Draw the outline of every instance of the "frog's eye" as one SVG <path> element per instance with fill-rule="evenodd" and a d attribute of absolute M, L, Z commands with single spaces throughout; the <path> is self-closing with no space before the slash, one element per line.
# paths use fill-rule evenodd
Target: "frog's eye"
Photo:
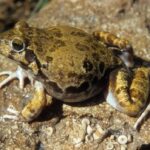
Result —
<path fill-rule="evenodd" d="M 13 51 L 18 52 L 20 52 L 24 50 L 25 48 L 25 44 L 23 40 L 18 38 L 14 38 L 11 42 L 10 44 Z"/>

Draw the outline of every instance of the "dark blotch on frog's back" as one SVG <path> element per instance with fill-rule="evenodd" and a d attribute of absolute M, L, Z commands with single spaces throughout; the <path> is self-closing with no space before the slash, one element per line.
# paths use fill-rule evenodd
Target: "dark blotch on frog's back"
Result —
<path fill-rule="evenodd" d="M 66 46 L 66 43 L 62 40 L 57 40 L 57 38 L 54 42 L 54 47 L 58 48 L 61 47 Z"/>
<path fill-rule="evenodd" d="M 53 61 L 53 58 L 49 56 L 46 56 L 46 62 L 49 63 Z"/>
<path fill-rule="evenodd" d="M 71 86 L 67 88 L 66 87 L 66 92 L 69 93 L 78 93 L 86 91 L 89 87 L 89 83 L 88 82 L 84 82 L 78 87 Z"/>
<path fill-rule="evenodd" d="M 66 46 L 66 44 L 63 40 L 55 39 L 54 39 L 51 44 L 53 45 L 50 45 L 49 50 L 51 52 L 53 52 L 59 48 L 62 47 Z"/>
<path fill-rule="evenodd" d="M 74 36 L 85 37 L 87 36 L 87 33 L 80 31 L 72 31 L 70 34 Z"/>
<path fill-rule="evenodd" d="M 94 60 L 99 61 L 100 58 L 98 54 L 96 53 L 92 53 L 92 58 L 93 56 Z"/>
<path fill-rule="evenodd" d="M 37 52 L 41 54 L 45 54 L 45 50 L 40 46 L 36 49 Z"/>
<path fill-rule="evenodd" d="M 86 51 L 91 49 L 86 45 L 82 44 L 78 42 L 78 43 L 75 44 L 75 47 L 81 51 Z"/>
<path fill-rule="evenodd" d="M 92 71 L 93 67 L 93 65 L 89 60 L 85 59 L 83 63 L 83 67 L 85 68 L 86 72 L 88 72 Z"/>
<path fill-rule="evenodd" d="M 56 28 L 54 28 L 50 30 L 51 34 L 55 37 L 61 38 L 63 35 L 60 29 Z"/>

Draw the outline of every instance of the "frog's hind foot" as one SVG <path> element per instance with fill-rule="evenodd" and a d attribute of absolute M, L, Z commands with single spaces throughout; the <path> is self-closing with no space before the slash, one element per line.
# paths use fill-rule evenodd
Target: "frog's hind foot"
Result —
<path fill-rule="evenodd" d="M 24 82 L 26 77 L 27 78 L 30 80 L 30 81 L 33 86 L 34 78 L 34 77 L 32 73 L 28 71 L 25 70 L 19 66 L 18 66 L 17 70 L 15 72 L 9 71 L 4 71 L 0 73 L 0 76 L 7 75 L 8 75 L 8 77 L 0 83 L 0 89 L 2 87 L 11 81 L 15 79 L 19 79 L 19 86 L 22 90 L 23 89 L 25 82 Z"/>
<path fill-rule="evenodd" d="M 121 38 L 120 38 L 113 34 L 108 32 L 100 31 L 95 31 L 94 33 L 93 31 L 93 36 L 97 38 L 99 40 L 106 44 L 106 45 L 112 49 L 113 49 L 115 55 L 119 57 L 127 68 L 130 68 L 134 66 L 133 53 L 133 49 L 131 45 L 128 40 Z"/>

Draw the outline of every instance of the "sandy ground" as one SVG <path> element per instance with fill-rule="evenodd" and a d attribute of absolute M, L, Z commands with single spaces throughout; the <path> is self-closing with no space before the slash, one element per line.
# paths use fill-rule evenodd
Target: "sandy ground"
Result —
<path fill-rule="evenodd" d="M 150 142 L 150 119 L 147 119 L 141 127 L 139 132 L 133 130 L 133 126 L 137 118 L 128 117 L 128 116 L 117 111 L 106 103 L 104 99 L 101 95 L 90 101 L 80 104 L 73 105 L 73 106 L 56 102 L 44 110 L 37 120 L 29 124 L 20 120 L 14 121 L 8 119 L 4 119 L 4 115 L 9 114 L 10 116 L 9 108 L 13 109 L 20 112 L 25 102 L 32 97 L 34 89 L 28 83 L 23 91 L 18 88 L 18 81 L 14 81 L 0 90 L 0 137 L 0 149 L 5 150 L 58 150 L 77 150 L 75 149 L 88 150 L 109 150 L 113 149 L 120 150 L 133 150 L 146 148 Z M 107 2 L 104 0 L 53 0 L 35 16 L 29 19 L 28 21 L 30 25 L 42 28 L 57 24 L 58 25 L 62 24 L 74 26 L 82 29 L 90 33 L 95 30 L 100 30 L 109 31 L 117 35 L 128 39 L 132 43 L 136 55 L 146 60 L 150 60 L 150 47 L 149 43 L 150 39 L 150 1 L 144 0 L 136 0 L 132 1 L 124 0 L 108 0 Z M 0 55 L 0 71 L 8 69 L 14 70 L 17 68 L 17 64 L 7 59 Z M 111 133 L 106 135 L 106 136 L 102 142 L 100 142 L 101 136 L 106 133 L 108 129 Z"/>

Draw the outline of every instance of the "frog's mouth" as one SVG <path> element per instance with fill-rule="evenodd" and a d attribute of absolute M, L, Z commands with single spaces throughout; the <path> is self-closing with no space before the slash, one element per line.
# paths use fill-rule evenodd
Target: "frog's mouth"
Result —
<path fill-rule="evenodd" d="M 77 86 L 68 86 L 68 87 L 64 89 L 59 87 L 57 84 L 57 83 L 50 81 L 44 85 L 47 87 L 45 88 L 50 95 L 55 98 L 62 101 L 71 103 L 84 101 L 95 96 L 96 95 L 102 90 L 102 84 L 103 86 L 102 80 L 97 79 L 99 78 L 94 78 L 93 81 L 93 85 L 91 85 L 92 83 L 91 84 L 87 82 L 83 82 L 80 86 L 76 87 Z"/>

